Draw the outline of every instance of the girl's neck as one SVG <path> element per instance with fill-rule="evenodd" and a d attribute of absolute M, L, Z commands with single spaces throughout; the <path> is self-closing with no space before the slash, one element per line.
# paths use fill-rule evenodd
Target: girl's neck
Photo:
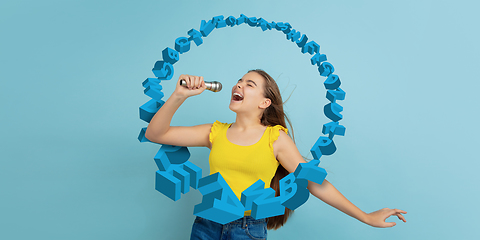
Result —
<path fill-rule="evenodd" d="M 263 128 L 263 125 L 262 125 L 259 117 L 250 115 L 242 114 L 237 114 L 235 123 L 233 124 L 235 128 L 241 129 L 243 130 L 260 127 L 261 125 Z"/>

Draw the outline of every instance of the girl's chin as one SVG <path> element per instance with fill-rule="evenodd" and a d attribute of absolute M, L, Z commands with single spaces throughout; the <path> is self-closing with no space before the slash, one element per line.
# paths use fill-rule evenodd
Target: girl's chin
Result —
<path fill-rule="evenodd" d="M 239 106 L 239 104 L 237 104 L 242 102 L 235 101 L 231 101 L 229 106 L 230 110 L 234 111 L 235 112 L 238 110 Z"/>
<path fill-rule="evenodd" d="M 231 100 L 230 102 L 230 106 L 235 105 L 237 105 L 243 102 L 244 101 L 237 101 Z"/>

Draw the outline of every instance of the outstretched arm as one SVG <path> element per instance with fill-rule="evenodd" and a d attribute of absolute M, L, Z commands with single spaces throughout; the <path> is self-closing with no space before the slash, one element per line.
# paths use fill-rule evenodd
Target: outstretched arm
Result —
<path fill-rule="evenodd" d="M 170 126 L 173 115 L 185 100 L 189 97 L 197 95 L 203 92 L 206 88 L 203 77 L 187 75 L 180 75 L 175 91 L 158 111 L 151 120 L 146 130 L 145 137 L 151 141 L 163 144 L 182 146 L 201 146 L 210 147 L 208 136 L 210 132 L 211 124 L 207 124 L 188 127 L 174 127 Z M 183 78 L 187 83 L 187 87 L 180 86 L 179 82 Z"/>
<path fill-rule="evenodd" d="M 312 194 L 319 199 L 345 213 L 350 216 L 355 218 L 362 222 L 375 227 L 391 227 L 397 224 L 393 222 L 388 223 L 384 221 L 390 216 L 395 215 L 404 222 L 406 221 L 402 214 L 406 214 L 406 212 L 402 210 L 385 208 L 368 214 L 359 209 L 338 191 L 331 183 L 324 179 L 323 184 L 319 184 L 309 181 L 308 188 L 311 194 Z M 281 131 L 278 140 L 274 142 L 273 146 L 274 148 L 274 154 L 283 167 L 290 172 L 294 172 L 298 164 L 306 162 L 301 155 L 292 139 L 288 135 Z"/>
<path fill-rule="evenodd" d="M 397 224 L 394 222 L 384 222 L 389 217 L 395 215 L 401 220 L 407 222 L 401 213 L 406 214 L 407 212 L 402 210 L 385 208 L 368 214 L 364 212 L 357 207 L 352 203 L 337 190 L 331 183 L 326 180 L 325 179 L 321 185 L 314 182 L 309 182 L 308 188 L 311 194 L 312 194 L 319 199 L 343 212 L 348 215 L 357 219 L 362 222 L 375 227 L 392 227 Z"/>

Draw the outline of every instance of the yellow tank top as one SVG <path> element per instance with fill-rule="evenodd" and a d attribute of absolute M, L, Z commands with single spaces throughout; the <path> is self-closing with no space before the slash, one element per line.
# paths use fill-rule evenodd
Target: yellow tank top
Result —
<path fill-rule="evenodd" d="M 255 144 L 248 146 L 243 146 L 232 143 L 227 139 L 226 133 L 231 124 L 223 123 L 216 121 L 213 125 L 210 132 L 209 139 L 212 144 L 209 160 L 210 168 L 210 175 L 220 171 L 220 173 L 233 191 L 239 200 L 241 199 L 241 193 L 247 188 L 260 179 L 265 183 L 265 188 L 270 187 L 270 183 L 276 172 L 279 163 L 276 159 L 273 152 L 273 142 L 277 140 L 280 134 L 279 130 L 283 130 L 286 134 L 288 130 L 280 125 L 272 126 L 268 126 L 260 140 Z M 249 215 L 249 210 L 245 215 Z"/>

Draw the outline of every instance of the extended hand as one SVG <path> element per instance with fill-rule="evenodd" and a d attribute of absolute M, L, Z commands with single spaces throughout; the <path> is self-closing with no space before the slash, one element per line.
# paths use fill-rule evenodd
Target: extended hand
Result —
<path fill-rule="evenodd" d="M 369 225 L 382 228 L 391 227 L 395 226 L 397 224 L 394 222 L 385 222 L 386 219 L 391 216 L 395 215 L 401 220 L 404 222 L 407 222 L 402 214 L 406 214 L 407 212 L 402 210 L 396 209 L 394 209 L 384 208 L 377 211 L 368 214 L 368 219 L 366 223 Z"/>
<path fill-rule="evenodd" d="M 174 93 L 186 98 L 197 95 L 203 92 L 206 88 L 205 83 L 202 76 L 194 76 L 190 75 L 182 74 L 179 78 L 176 89 L 175 89 Z M 182 79 L 186 81 L 187 85 L 188 86 L 180 86 L 180 80 L 183 80 Z"/>

